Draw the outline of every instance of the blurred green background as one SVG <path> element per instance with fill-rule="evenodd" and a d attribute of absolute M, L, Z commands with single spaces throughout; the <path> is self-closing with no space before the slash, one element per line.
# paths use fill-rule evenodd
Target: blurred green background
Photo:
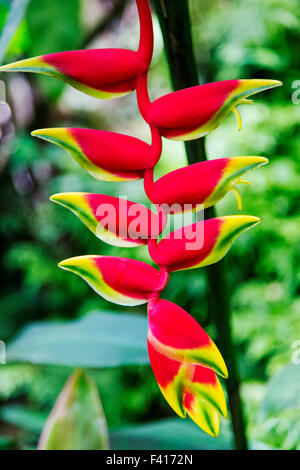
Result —
<path fill-rule="evenodd" d="M 255 96 L 255 105 L 241 107 L 243 130 L 239 132 L 233 115 L 207 137 L 206 146 L 210 158 L 244 155 L 261 155 L 269 158 L 271 163 L 248 176 L 254 186 L 242 188 L 243 212 L 261 217 L 263 222 L 236 242 L 226 260 L 233 311 L 233 328 L 242 382 L 242 392 L 248 423 L 248 433 L 253 448 L 300 449 L 300 368 L 296 342 L 300 339 L 300 158 L 300 105 L 292 102 L 300 75 L 300 3 L 296 0 L 190 0 L 194 44 L 201 81 L 241 78 L 266 78 L 282 80 L 284 87 Z M 96 181 L 82 170 L 65 151 L 30 137 L 30 131 L 40 128 L 61 126 L 98 128 L 130 134 L 149 141 L 149 132 L 138 112 L 135 93 L 118 100 L 106 102 L 89 97 L 51 78 L 19 74 L 2 74 L 1 80 L 5 81 L 7 106 L 1 103 L 0 128 L 1 139 L 0 160 L 1 200 L 0 243 L 3 254 L 1 262 L 0 338 L 9 345 L 30 323 L 79 319 L 92 311 L 123 312 L 123 308 L 109 304 L 93 292 L 81 279 L 56 268 L 61 259 L 84 254 L 113 254 L 151 262 L 146 248 L 126 249 L 112 247 L 97 240 L 71 213 L 49 201 L 50 194 L 67 191 L 101 192 L 148 204 L 140 182 L 114 184 Z M 4 63 L 51 52 L 90 47 L 121 47 L 135 49 L 138 43 L 139 28 L 135 2 L 111 0 L 31 0 L 24 18 L 15 32 L 3 59 Z M 182 428 L 160 393 L 149 366 L 134 365 L 90 371 L 98 386 L 109 427 L 118 437 L 117 448 L 145 448 L 152 433 L 163 448 L 222 448 L 230 446 L 230 426 L 222 420 L 219 441 L 208 438 L 191 423 Z M 34 365 L 25 360 L 0 366 L 0 448 L 34 448 L 43 423 L 72 368 L 43 362 Z M 215 331 L 210 319 L 204 273 L 199 269 L 173 275 L 163 296 L 201 318 L 201 324 L 214 339 Z M 171 90 L 159 25 L 154 15 L 155 49 L 149 79 L 150 94 L 153 99 Z M 187 164 L 183 144 L 164 140 L 163 155 L 156 171 L 157 176 Z M 218 214 L 238 214 L 234 196 L 229 194 L 217 206 Z M 0 0 L 0 29 L 5 24 L 11 1 Z M 144 306 L 129 311 L 138 315 L 146 315 Z M 172 443 L 164 441 L 173 428 Z M 139 444 L 135 440 L 135 429 L 141 440 Z M 150 425 L 155 419 L 161 424 Z"/>

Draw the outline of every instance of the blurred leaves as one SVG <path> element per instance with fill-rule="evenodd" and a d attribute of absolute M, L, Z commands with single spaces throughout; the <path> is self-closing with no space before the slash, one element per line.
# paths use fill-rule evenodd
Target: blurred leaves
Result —
<path fill-rule="evenodd" d="M 79 320 L 67 323 L 59 322 L 36 324 L 27 327 L 19 337 L 7 347 L 7 362 L 27 362 L 37 364 L 44 364 L 98 368 L 113 367 L 136 364 L 148 364 L 148 359 L 146 349 L 147 323 L 146 318 L 131 314 L 114 314 L 102 312 L 98 313 L 94 312 Z"/>
<path fill-rule="evenodd" d="M 300 408 L 300 369 L 299 364 L 290 363 L 290 364 L 286 366 L 277 374 L 271 379 L 268 385 L 262 406 L 262 419 L 276 415 L 281 412 L 288 409 L 295 410 Z"/>
<path fill-rule="evenodd" d="M 10 7 L 6 17 L 5 23 L 2 29 L 0 37 L 0 65 L 2 62 L 5 54 L 13 37 L 17 30 L 25 15 L 28 4 L 30 0 L 11 0 Z M 0 11 L 2 10 L 3 17 L 5 16 L 4 9 L 2 5 L 0 5 Z"/>
<path fill-rule="evenodd" d="M 31 57 L 42 55 L 49 53 L 76 49 L 80 46 L 82 39 L 82 31 L 80 27 L 79 8 L 80 4 L 79 0 L 66 1 L 56 0 L 31 0 L 26 16 L 30 38 L 30 45 L 27 52 L 28 56 Z M 64 85 L 48 77 L 36 77 L 40 87 L 46 95 L 48 99 L 56 99 L 60 94 Z"/>
<path fill-rule="evenodd" d="M 196 449 L 207 450 L 228 450 L 232 448 L 232 438 L 229 427 L 225 423 L 221 430 L 220 435 L 217 439 L 209 436 L 192 424 L 190 420 L 169 419 L 169 420 L 158 421 L 133 427 L 127 427 L 111 433 L 111 445 L 113 449 L 124 450 L 134 449 L 137 450 L 190 450 Z"/>
<path fill-rule="evenodd" d="M 300 450 L 300 368 L 299 364 L 290 363 L 286 366 L 276 375 L 269 382 L 261 409 L 261 414 L 262 430 L 260 434 L 264 441 L 282 449 L 289 449 Z"/>
<path fill-rule="evenodd" d="M 108 449 L 108 435 L 105 417 L 96 385 L 86 372 L 77 369 L 69 378 L 58 398 L 47 420 L 41 435 L 38 447 L 39 450 L 103 450 Z"/>

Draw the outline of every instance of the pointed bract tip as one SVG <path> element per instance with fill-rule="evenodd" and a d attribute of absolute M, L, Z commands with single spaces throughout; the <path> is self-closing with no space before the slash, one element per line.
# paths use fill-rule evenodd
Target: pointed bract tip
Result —
<path fill-rule="evenodd" d="M 224 221 L 225 225 L 231 234 L 232 233 L 236 233 L 236 235 L 243 232 L 248 229 L 253 227 L 261 222 L 261 219 L 255 216 L 241 215 L 236 215 L 232 216 L 224 216 L 219 218 Z"/>
<path fill-rule="evenodd" d="M 213 357 L 214 358 L 209 365 L 216 373 L 226 379 L 228 378 L 228 370 L 225 362 L 219 350 L 215 344 L 213 342 L 214 347 L 213 352 L 214 352 Z"/>
<path fill-rule="evenodd" d="M 88 255 L 84 255 L 82 256 L 74 257 L 63 260 L 62 261 L 58 263 L 58 267 L 67 270 L 74 271 L 81 268 L 86 268 L 93 257 L 94 256 Z"/>
<path fill-rule="evenodd" d="M 59 203 L 60 201 L 60 194 L 53 194 L 55 195 L 51 195 L 49 198 L 49 200 L 55 202 Z"/>
<path fill-rule="evenodd" d="M 60 204 L 64 205 L 73 204 L 77 204 L 77 205 L 83 202 L 83 200 L 84 196 L 88 193 L 78 192 L 73 192 L 67 193 L 58 193 L 50 196 L 49 199 L 54 202 Z"/>
<path fill-rule="evenodd" d="M 57 138 L 61 138 L 64 136 L 68 135 L 68 128 L 60 127 L 62 128 L 59 127 L 55 128 L 47 128 L 35 130 L 31 132 L 31 135 L 35 137 L 43 138 L 47 139 L 47 137 Z"/>
<path fill-rule="evenodd" d="M 244 98 L 253 94 L 255 94 L 265 90 L 280 86 L 282 85 L 282 82 L 277 80 L 257 79 L 240 79 L 239 81 L 239 85 L 237 89 L 238 94 L 240 94 L 242 98 Z"/>
<path fill-rule="evenodd" d="M 65 260 L 64 260 L 58 263 L 57 265 L 58 267 L 63 269 L 67 269 L 68 265 L 69 259 Z"/>
<path fill-rule="evenodd" d="M 237 157 L 231 157 L 228 164 L 228 170 L 230 175 L 240 175 L 247 171 L 252 169 L 257 168 L 268 163 L 269 160 L 267 158 L 258 156 L 239 156 Z"/>
<path fill-rule="evenodd" d="M 212 437 L 217 438 L 219 436 L 220 426 L 220 421 L 218 417 L 216 420 L 212 419 L 209 424 L 209 432 Z"/>
<path fill-rule="evenodd" d="M 267 164 L 269 161 L 269 159 L 264 157 L 258 156 L 248 156 L 244 157 L 241 157 L 247 159 L 254 164 L 256 164 L 260 166 L 263 165 Z"/>
<path fill-rule="evenodd" d="M 43 60 L 43 56 L 39 56 L 31 58 L 30 58 L 18 61 L 8 64 L 4 65 L 0 67 L 0 72 L 14 72 L 21 71 L 19 72 L 26 71 L 38 71 L 38 68 L 42 67 L 46 65 L 44 61 Z"/>

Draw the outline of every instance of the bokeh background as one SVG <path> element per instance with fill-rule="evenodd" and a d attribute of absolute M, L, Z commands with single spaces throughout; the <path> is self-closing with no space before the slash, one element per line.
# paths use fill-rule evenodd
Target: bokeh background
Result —
<path fill-rule="evenodd" d="M 262 223 L 237 241 L 225 259 L 233 312 L 233 330 L 242 382 L 242 393 L 248 424 L 247 431 L 253 448 L 300 449 L 300 364 L 300 352 L 300 278 L 300 126 L 300 106 L 297 102 L 297 88 L 300 84 L 300 7 L 298 0 L 190 0 L 193 35 L 200 80 L 207 81 L 240 78 L 268 78 L 281 80 L 284 86 L 255 97 L 255 105 L 241 107 L 243 130 L 238 132 L 235 117 L 231 116 L 205 140 L 209 157 L 260 155 L 270 158 L 269 165 L 249 174 L 254 186 L 242 188 L 243 212 L 262 217 Z M 82 170 L 65 151 L 30 137 L 30 131 L 40 128 L 61 126 L 98 128 L 129 134 L 149 141 L 149 132 L 138 112 L 135 93 L 118 100 L 106 102 L 89 97 L 51 78 L 28 74 L 1 74 L 6 86 L 6 104 L 1 104 L 0 186 L 1 190 L 0 246 L 2 251 L 1 270 L 0 338 L 9 345 L 31 322 L 73 321 L 95 311 L 126 311 L 100 298 L 79 278 L 57 268 L 57 262 L 68 257 L 85 254 L 114 254 L 151 262 L 146 248 L 130 249 L 113 248 L 99 241 L 71 213 L 49 201 L 50 194 L 67 191 L 101 192 L 148 204 L 140 182 L 115 184 L 96 181 Z M 4 63 L 51 52 L 92 47 L 122 47 L 135 49 L 138 43 L 139 29 L 135 1 L 127 0 L 31 0 L 24 18 L 15 33 L 3 58 Z M 123 437 L 118 444 L 119 448 L 153 448 L 153 442 L 162 448 L 227 448 L 231 446 L 230 424 L 222 420 L 219 440 L 207 438 L 190 422 L 181 428 L 159 391 L 149 366 L 128 366 L 89 371 L 98 385 L 109 428 Z M 0 448 L 34 448 L 42 426 L 60 390 L 73 369 L 52 364 L 48 366 L 18 362 L 0 365 Z M 215 334 L 208 307 L 206 279 L 201 269 L 173 274 L 164 295 L 201 319 L 201 324 L 213 338 Z M 155 49 L 149 79 L 150 94 L 153 99 L 171 90 L 162 38 L 157 20 L 154 15 Z M 164 141 L 163 155 L 155 174 L 159 176 L 187 164 L 183 143 Z M 218 214 L 238 214 L 235 197 L 229 194 L 217 206 Z M 0 0 L 0 35 L 10 7 L 10 1 Z M 146 315 L 144 306 L 130 310 L 138 315 Z M 169 423 L 173 432 L 163 430 L 157 423 Z"/>

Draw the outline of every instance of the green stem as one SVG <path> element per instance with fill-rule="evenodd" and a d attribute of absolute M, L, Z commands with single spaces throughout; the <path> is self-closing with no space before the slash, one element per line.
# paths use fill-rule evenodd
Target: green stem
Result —
<path fill-rule="evenodd" d="M 240 392 L 240 383 L 232 335 L 231 322 L 231 310 L 226 279 L 224 261 L 206 268 L 209 292 L 210 310 L 217 329 L 217 342 L 229 369 L 229 377 L 226 382 L 228 398 L 236 449 L 247 449 L 246 429 Z M 197 69 L 193 47 L 189 9 L 187 0 L 153 0 L 162 31 L 170 72 L 171 80 L 174 90 L 194 86 L 199 84 Z M 185 145 L 189 164 L 207 160 L 204 139 L 199 139 L 185 143 Z M 211 218 L 216 216 L 214 207 L 206 210 L 206 217 Z"/>

